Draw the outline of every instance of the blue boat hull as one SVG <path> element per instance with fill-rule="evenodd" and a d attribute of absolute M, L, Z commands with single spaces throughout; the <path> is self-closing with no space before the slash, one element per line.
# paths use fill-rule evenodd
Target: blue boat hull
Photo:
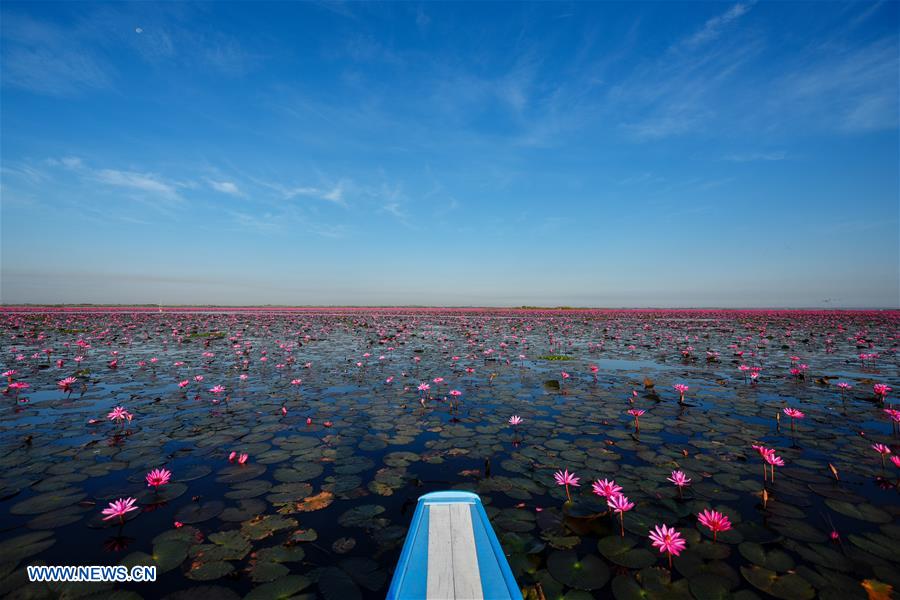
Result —
<path fill-rule="evenodd" d="M 521 600 L 522 596 L 505 556 L 478 495 L 470 492 L 447 491 L 426 494 L 419 499 L 387 597 L 391 600 L 477 600 L 482 598 L 492 600 Z"/>

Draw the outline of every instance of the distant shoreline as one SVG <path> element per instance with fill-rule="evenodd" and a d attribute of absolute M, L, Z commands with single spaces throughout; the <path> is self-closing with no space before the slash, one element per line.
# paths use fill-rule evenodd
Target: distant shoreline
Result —
<path fill-rule="evenodd" d="M 202 305 L 198 304 L 178 305 L 138 304 L 84 304 L 20 304 L 0 305 L 0 312 L 68 312 L 91 311 L 128 312 L 177 312 L 222 311 L 244 312 L 259 311 L 286 312 L 331 312 L 335 313 L 405 311 L 415 312 L 482 313 L 657 313 L 683 313 L 687 312 L 702 313 L 892 313 L 900 314 L 900 308 L 786 307 L 754 308 L 710 307 L 613 307 L 525 306 L 437 306 L 415 305 L 330 305 L 326 306 L 304 305 Z"/>

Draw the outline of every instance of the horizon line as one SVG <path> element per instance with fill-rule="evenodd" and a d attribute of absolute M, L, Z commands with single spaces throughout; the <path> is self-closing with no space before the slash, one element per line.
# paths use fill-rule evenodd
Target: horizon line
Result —
<path fill-rule="evenodd" d="M 374 304 L 370 305 L 356 304 L 309 304 L 204 304 L 200 303 L 178 304 L 138 303 L 18 303 L 10 304 L 0 303 L 0 312 L 10 309 L 23 308 L 96 308 L 187 309 L 304 309 L 457 309 L 476 310 L 480 309 L 495 310 L 576 311 L 642 310 L 647 311 L 660 310 L 707 311 L 854 311 L 900 312 L 900 307 L 857 307 L 839 306 L 825 307 L 803 306 L 734 307 L 712 306 L 574 306 L 561 305 L 551 306 L 527 305 L 464 305 L 396 304 Z"/>

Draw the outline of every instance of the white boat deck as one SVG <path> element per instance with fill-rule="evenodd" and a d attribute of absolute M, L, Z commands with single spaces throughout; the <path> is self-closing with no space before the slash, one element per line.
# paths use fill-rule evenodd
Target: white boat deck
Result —
<path fill-rule="evenodd" d="M 430 492 L 419 497 L 386 600 L 523 600 L 519 587 L 478 495 L 472 492 L 456 490 Z"/>
<path fill-rule="evenodd" d="M 427 600 L 480 600 L 484 599 L 476 551 L 471 512 L 471 504 L 455 503 L 429 505 L 427 587 Z"/>

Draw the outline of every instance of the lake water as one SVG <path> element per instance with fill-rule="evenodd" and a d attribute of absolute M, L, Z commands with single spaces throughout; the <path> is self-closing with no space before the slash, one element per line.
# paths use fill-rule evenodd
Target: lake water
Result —
<path fill-rule="evenodd" d="M 573 599 L 597 597 L 771 598 L 867 598 L 867 591 L 900 586 L 900 470 L 870 447 L 879 442 L 900 450 L 888 413 L 895 390 L 881 404 L 872 391 L 876 383 L 900 390 L 898 312 L 501 311 L 404 309 L 352 310 L 77 310 L 44 312 L 34 309 L 2 312 L 2 371 L 15 370 L 8 380 L 30 385 L 0 396 L 0 593 L 16 597 L 114 597 L 321 598 L 340 600 L 384 597 L 418 496 L 439 489 L 478 491 L 525 595 Z M 25 564 L 144 564 L 158 566 L 156 583 L 102 584 L 28 584 L 23 573 Z M 590 483 L 613 478 L 635 507 L 624 514 L 625 537 Z M 673 565 L 651 546 L 647 533 L 657 523 L 674 526 L 688 543 Z M 101 509 L 123 496 L 136 498 L 139 507 L 123 522 L 102 520 Z M 710 507 L 727 515 L 734 527 L 713 538 L 696 514 Z M 764 485 L 762 461 L 751 444 L 773 447 L 786 464 Z M 562 468 L 581 478 L 569 501 L 553 475 Z M 143 479 L 155 467 L 171 470 L 172 481 L 154 492 Z M 681 495 L 667 477 L 681 469 L 692 479 Z M 106 417 L 118 405 L 134 416 L 120 425 Z M 754 384 L 738 366 L 762 368 Z M 645 409 L 636 433 L 629 408 Z M 786 406 L 803 411 L 792 430 Z M 228 462 L 231 451 L 248 454 L 247 463 Z M 673 384 L 689 386 L 682 406 Z M 56 383 L 69 375 L 78 379 L 67 390 Z M 507 423 L 514 413 L 525 420 L 516 428 Z M 835 384 L 841 381 L 854 386 L 843 395 Z"/>

